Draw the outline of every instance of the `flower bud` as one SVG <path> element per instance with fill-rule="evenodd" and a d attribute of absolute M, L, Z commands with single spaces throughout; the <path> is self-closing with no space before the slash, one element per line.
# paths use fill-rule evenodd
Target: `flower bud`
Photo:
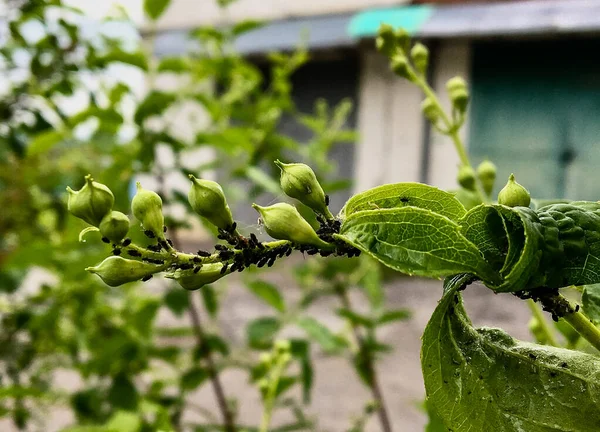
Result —
<path fill-rule="evenodd" d="M 490 161 L 486 159 L 478 166 L 477 171 L 477 175 L 481 183 L 486 194 L 489 196 L 491 195 L 494 185 L 496 177 L 496 166 Z"/>
<path fill-rule="evenodd" d="M 205 218 L 211 223 L 217 227 L 224 230 L 229 230 L 234 223 L 231 211 L 227 203 L 222 189 L 220 185 L 214 181 L 203 179 L 198 179 L 192 175 L 188 175 L 192 182 L 192 186 L 188 194 L 188 200 L 191 206 L 196 213 Z"/>
<path fill-rule="evenodd" d="M 426 72 L 428 65 L 429 55 L 429 51 L 427 47 L 421 43 L 417 42 L 413 47 L 410 54 L 413 63 L 418 72 L 424 75 Z"/>
<path fill-rule="evenodd" d="M 498 193 L 498 203 L 510 207 L 529 207 L 531 199 L 529 192 L 521 185 L 515 181 L 514 174 L 511 174 L 505 187 Z"/>
<path fill-rule="evenodd" d="M 195 273 L 193 270 L 180 270 L 170 273 L 165 274 L 165 277 L 175 280 L 181 286 L 185 289 L 190 291 L 199 289 L 205 285 L 215 282 L 227 274 L 227 271 L 222 272 L 223 264 L 219 263 L 212 263 L 210 264 L 203 264 L 201 270 Z"/>
<path fill-rule="evenodd" d="M 378 50 L 390 58 L 394 52 L 396 48 L 396 40 L 393 29 L 390 25 L 386 24 L 382 24 L 379 29 L 377 38 L 376 39 L 376 46 Z"/>
<path fill-rule="evenodd" d="M 277 352 L 281 352 L 281 353 L 285 352 L 289 352 L 291 348 L 291 343 L 287 340 L 278 340 L 274 342 L 274 347 Z"/>
<path fill-rule="evenodd" d="M 421 104 L 421 110 L 424 115 L 433 125 L 437 124 L 439 117 L 439 110 L 437 106 L 434 101 L 430 98 L 425 98 Z"/>
<path fill-rule="evenodd" d="M 85 268 L 86 271 L 96 274 L 108 285 L 114 287 L 130 282 L 136 281 L 162 270 L 161 266 L 124 258 L 117 256 L 110 256 L 103 261 L 98 266 Z"/>
<path fill-rule="evenodd" d="M 405 53 L 409 53 L 410 47 L 411 42 L 409 33 L 403 28 L 397 28 L 394 33 L 397 46 Z"/>
<path fill-rule="evenodd" d="M 468 105 L 469 99 L 469 95 L 467 86 L 465 80 L 461 77 L 454 77 L 448 81 L 446 86 L 449 97 L 454 107 L 455 107 L 461 112 L 465 112 Z"/>
<path fill-rule="evenodd" d="M 100 183 L 94 181 L 90 174 L 85 177 L 86 184 L 78 191 L 73 191 L 70 187 L 66 187 L 69 194 L 68 199 L 68 211 L 75 216 L 94 226 L 98 226 L 104 216 L 110 212 L 114 203 L 114 196 L 108 187 Z"/>
<path fill-rule="evenodd" d="M 128 234 L 130 223 L 128 216 L 118 211 L 110 211 L 102 220 L 99 226 L 101 236 L 107 238 L 114 243 L 118 243 Z"/>
<path fill-rule="evenodd" d="M 312 169 L 307 165 L 300 163 L 294 163 L 286 164 L 277 160 L 275 163 L 281 170 L 280 184 L 285 194 L 298 200 L 316 212 L 320 214 L 332 217 L 326 203 L 325 194 Z"/>
<path fill-rule="evenodd" d="M 476 182 L 474 170 L 469 166 L 461 165 L 458 172 L 457 181 L 463 188 L 467 190 L 474 191 Z"/>
<path fill-rule="evenodd" d="M 394 73 L 398 76 L 405 78 L 410 79 L 411 77 L 408 64 L 408 60 L 404 54 L 397 54 L 392 57 L 391 62 L 391 68 Z"/>
<path fill-rule="evenodd" d="M 158 194 L 149 190 L 143 189 L 139 181 L 137 184 L 137 192 L 132 201 L 131 206 L 134 217 L 140 221 L 144 229 L 152 231 L 157 238 L 163 238 L 164 218 L 162 212 L 162 200 Z"/>
<path fill-rule="evenodd" d="M 330 249 L 331 245 L 321 240 L 308 222 L 303 218 L 295 207 L 286 203 L 278 203 L 268 207 L 262 207 L 255 204 L 252 205 L 260 214 L 267 232 L 272 238 L 286 240 L 299 244 L 313 245 L 322 248 Z"/>

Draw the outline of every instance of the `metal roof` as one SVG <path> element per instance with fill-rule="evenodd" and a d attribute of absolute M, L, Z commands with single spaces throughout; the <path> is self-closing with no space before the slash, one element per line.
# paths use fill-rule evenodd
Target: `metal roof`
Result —
<path fill-rule="evenodd" d="M 354 46 L 360 38 L 374 38 L 381 23 L 406 28 L 410 33 L 424 37 L 479 37 L 505 35 L 511 36 L 545 34 L 600 32 L 600 0 L 530 0 L 498 3 L 450 5 L 414 5 L 373 9 L 351 14 L 324 15 L 272 21 L 237 38 L 236 47 L 242 55 L 292 49 L 302 44 L 309 49 Z M 159 56 L 182 54 L 192 46 L 185 29 L 159 32 L 155 40 L 155 53 Z"/>
<path fill-rule="evenodd" d="M 353 38 L 374 37 L 381 22 L 404 27 L 413 34 L 425 37 L 470 37 L 508 35 L 523 35 L 594 32 L 600 31 L 600 0 L 530 0 L 483 4 L 470 4 L 439 6 L 430 6 L 422 5 L 370 10 L 359 13 L 353 17 L 349 30 Z"/>
<path fill-rule="evenodd" d="M 317 49 L 331 47 L 340 47 L 356 45 L 356 40 L 346 31 L 353 14 L 335 14 L 273 21 L 240 36 L 236 41 L 235 47 L 241 54 L 252 54 L 283 50 L 290 50 L 301 44 L 309 49 Z M 188 31 L 182 30 L 173 30 L 159 33 L 155 40 L 155 54 L 159 56 L 182 54 L 192 45 L 188 38 Z"/>

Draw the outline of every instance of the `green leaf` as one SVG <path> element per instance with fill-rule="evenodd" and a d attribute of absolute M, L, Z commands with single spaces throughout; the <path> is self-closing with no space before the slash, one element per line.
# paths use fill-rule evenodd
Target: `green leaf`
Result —
<path fill-rule="evenodd" d="M 428 185 L 417 183 L 399 183 L 380 186 L 358 194 L 350 198 L 344 207 L 341 212 L 342 217 L 348 217 L 357 212 L 369 210 L 414 207 L 430 210 L 435 213 L 445 216 L 452 221 L 456 221 L 464 215 L 466 211 L 460 202 L 455 198 L 453 194 Z"/>
<path fill-rule="evenodd" d="M 239 36 L 245 33 L 258 29 L 264 25 L 262 22 L 253 20 L 245 20 L 240 22 L 239 22 L 234 25 L 231 30 L 232 35 Z"/>
<path fill-rule="evenodd" d="M 66 132 L 59 130 L 48 130 L 50 131 L 45 131 L 37 135 L 31 140 L 27 149 L 27 156 L 29 157 L 39 155 L 45 153 L 50 150 L 56 145 L 62 141 L 67 137 Z"/>
<path fill-rule="evenodd" d="M 203 301 L 205 308 L 211 317 L 215 318 L 217 314 L 218 310 L 218 301 L 216 293 L 214 287 L 211 285 L 204 285 L 200 290 Z"/>
<path fill-rule="evenodd" d="M 597 404 L 600 399 L 600 357 L 580 352 L 517 341 L 501 330 L 486 328 L 477 329 L 473 327 L 464 310 L 459 290 L 474 279 L 468 275 L 460 275 L 445 280 L 445 293 L 425 329 L 421 357 L 427 396 L 447 428 L 456 432 L 467 431 L 525 431 L 530 432 L 569 431 L 580 432 L 597 430 L 600 423 L 600 411 Z"/>
<path fill-rule="evenodd" d="M 138 405 L 139 397 L 136 387 L 129 377 L 123 374 L 119 374 L 114 378 L 108 393 L 108 400 L 114 408 L 130 411 L 136 410 Z"/>
<path fill-rule="evenodd" d="M 280 312 L 285 312 L 286 307 L 284 300 L 279 291 L 277 287 L 267 282 L 260 280 L 255 280 L 248 283 L 247 286 L 250 290 L 252 292 L 266 303 L 274 308 Z"/>
<path fill-rule="evenodd" d="M 138 106 L 134 116 L 134 120 L 138 125 L 142 125 L 144 121 L 150 117 L 157 115 L 161 115 L 176 99 L 175 94 L 154 90 L 150 92 Z"/>
<path fill-rule="evenodd" d="M 258 168 L 253 166 L 248 166 L 245 170 L 246 175 L 252 182 L 261 187 L 266 191 L 271 193 L 277 195 L 281 194 L 281 188 L 279 182 L 275 181 L 272 177 L 268 175 L 262 170 Z"/>
<path fill-rule="evenodd" d="M 192 367 L 181 376 L 180 383 L 181 388 L 186 391 L 190 391 L 194 390 L 202 384 L 209 376 L 208 372 L 205 368 L 197 367 Z"/>
<path fill-rule="evenodd" d="M 339 308 L 336 312 L 339 316 L 349 320 L 353 324 L 370 328 L 374 326 L 373 320 L 366 316 L 345 308 Z"/>
<path fill-rule="evenodd" d="M 108 430 L 122 432 L 138 432 L 142 425 L 142 423 L 139 415 L 135 413 L 124 411 L 118 411 L 114 414 L 113 414 L 105 426 Z"/>
<path fill-rule="evenodd" d="M 448 429 L 444 425 L 443 421 L 437 413 L 430 400 L 426 400 L 424 404 L 427 415 L 429 420 L 425 428 L 424 432 L 448 432 Z"/>
<path fill-rule="evenodd" d="M 151 20 L 156 21 L 165 11 L 170 4 L 170 0 L 144 0 L 144 10 L 146 14 Z"/>
<path fill-rule="evenodd" d="M 345 348 L 348 345 L 346 340 L 333 334 L 328 328 L 311 317 L 300 317 L 297 322 L 298 326 L 304 330 L 310 338 L 319 344 L 325 353 L 334 354 Z"/>
<path fill-rule="evenodd" d="M 585 315 L 597 324 L 600 324 L 600 284 L 595 284 L 591 285 L 586 285 L 583 287 L 582 300 L 582 305 L 583 311 Z"/>
<path fill-rule="evenodd" d="M 271 345 L 276 335 L 281 328 L 281 323 L 276 317 L 262 317 L 250 322 L 246 329 L 248 343 L 250 347 L 257 349 L 268 349 Z"/>
<path fill-rule="evenodd" d="M 390 310 L 385 312 L 381 315 L 377 321 L 377 325 L 383 325 L 393 323 L 393 322 L 405 320 L 411 317 L 411 312 L 407 309 L 397 309 L 395 310 Z"/>
<path fill-rule="evenodd" d="M 340 233 L 336 237 L 352 245 L 374 257 L 384 264 L 398 271 L 412 275 L 435 277 L 442 277 L 463 272 L 476 273 L 482 280 L 499 282 L 499 276 L 484 259 L 478 249 L 459 232 L 459 225 L 446 217 L 426 209 L 410 207 L 362 211 L 353 214 L 343 222 Z"/>
<path fill-rule="evenodd" d="M 179 287 L 173 287 L 167 291 L 163 299 L 164 303 L 171 311 L 175 315 L 179 317 L 183 315 L 183 314 L 189 305 L 189 295 L 188 291 L 184 290 Z"/>
<path fill-rule="evenodd" d="M 97 59 L 100 67 L 105 68 L 107 63 L 117 62 L 127 64 L 138 68 L 144 71 L 148 71 L 148 61 L 146 55 L 143 51 L 136 51 L 132 52 L 124 51 L 118 48 L 111 49 L 111 51 Z"/>
<path fill-rule="evenodd" d="M 301 368 L 301 375 L 303 395 L 303 399 L 304 403 L 309 404 L 310 400 L 314 374 L 310 356 L 310 344 L 308 341 L 300 339 L 290 339 L 290 351 L 293 357 L 297 358 L 299 360 Z"/>
<path fill-rule="evenodd" d="M 162 58 L 157 68 L 158 72 L 184 73 L 190 71 L 190 66 L 189 59 L 182 57 L 166 57 Z"/>

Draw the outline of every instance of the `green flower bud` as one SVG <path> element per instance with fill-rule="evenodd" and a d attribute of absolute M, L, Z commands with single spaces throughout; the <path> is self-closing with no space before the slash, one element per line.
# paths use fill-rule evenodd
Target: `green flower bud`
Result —
<path fill-rule="evenodd" d="M 395 32 L 395 38 L 397 46 L 405 53 L 407 54 L 409 52 L 411 43 L 410 36 L 408 32 L 403 28 L 398 28 Z"/>
<path fill-rule="evenodd" d="M 134 260 L 126 259 L 119 256 L 110 256 L 103 261 L 98 266 L 85 268 L 86 271 L 96 274 L 108 285 L 114 287 L 130 282 L 136 281 L 162 270 L 162 266 L 156 265 Z"/>
<path fill-rule="evenodd" d="M 448 93 L 452 93 L 454 91 L 460 90 L 467 89 L 467 85 L 465 80 L 461 77 L 459 75 L 448 80 L 446 84 L 446 88 L 448 92 Z"/>
<path fill-rule="evenodd" d="M 482 204 L 482 203 L 477 194 L 473 191 L 467 190 L 463 188 L 454 191 L 456 197 L 461 203 L 465 208 L 466 210 L 470 210 L 478 205 Z"/>
<path fill-rule="evenodd" d="M 137 192 L 132 201 L 131 205 L 133 216 L 142 223 L 144 230 L 149 230 L 153 232 L 157 238 L 164 238 L 163 232 L 164 222 L 164 217 L 162 213 L 162 200 L 158 194 L 149 190 L 143 189 L 139 181 L 137 183 Z"/>
<path fill-rule="evenodd" d="M 411 58 L 414 65 L 418 72 L 424 75 L 426 72 L 428 66 L 429 56 L 429 52 L 428 48 L 424 45 L 420 43 L 416 43 L 411 50 Z"/>
<path fill-rule="evenodd" d="M 505 187 L 498 193 L 498 203 L 510 207 L 529 207 L 531 200 L 530 193 L 521 185 L 515 181 L 514 174 L 511 174 Z"/>
<path fill-rule="evenodd" d="M 408 64 L 408 60 L 404 54 L 397 54 L 392 57 L 391 62 L 391 68 L 394 73 L 398 76 L 405 78 L 410 79 L 411 77 Z"/>
<path fill-rule="evenodd" d="M 465 80 L 461 77 L 454 77 L 449 80 L 446 85 L 449 97 L 454 107 L 456 107 L 460 112 L 465 112 L 468 105 L 469 99 L 469 95 L 467 86 Z"/>
<path fill-rule="evenodd" d="M 475 172 L 470 166 L 462 165 L 459 169 L 457 180 L 458 182 L 463 188 L 471 191 L 475 191 L 476 180 L 475 177 Z"/>
<path fill-rule="evenodd" d="M 300 163 L 294 163 L 286 164 L 277 160 L 275 163 L 281 170 L 280 184 L 285 194 L 298 200 L 316 212 L 331 218 L 333 218 L 327 206 L 325 194 L 312 169 L 307 165 Z"/>
<path fill-rule="evenodd" d="M 114 203 L 114 196 L 108 187 L 100 183 L 94 181 L 90 174 L 85 177 L 86 184 L 78 191 L 73 191 L 70 187 L 66 187 L 69 194 L 68 199 L 68 211 L 75 216 L 94 226 L 98 226 L 105 215 L 110 212 Z"/>
<path fill-rule="evenodd" d="M 491 195 L 494 185 L 496 177 L 497 170 L 495 164 L 488 160 L 484 160 L 477 168 L 477 175 L 481 183 L 486 194 L 489 196 Z"/>
<path fill-rule="evenodd" d="M 295 207 L 286 203 L 278 203 L 268 207 L 262 207 L 255 204 L 252 205 L 260 214 L 267 232 L 271 237 L 276 239 L 287 240 L 294 243 L 310 245 L 330 249 L 331 245 L 321 240 L 308 222 L 303 218 Z"/>
<path fill-rule="evenodd" d="M 229 230 L 234 223 L 231 211 L 227 203 L 222 189 L 220 185 L 214 181 L 203 179 L 198 179 L 192 175 L 188 175 L 192 182 L 192 186 L 188 194 L 188 201 L 195 212 L 206 219 L 215 226 L 224 230 Z"/>
<path fill-rule="evenodd" d="M 390 58 L 396 49 L 396 40 L 393 29 L 390 25 L 386 24 L 382 24 L 379 29 L 377 38 L 376 39 L 376 46 L 378 50 Z"/>
<path fill-rule="evenodd" d="M 228 271 L 223 271 L 223 264 L 219 263 L 212 263 L 210 264 L 203 264 L 201 270 L 195 273 L 193 270 L 180 270 L 170 273 L 165 274 L 165 277 L 175 280 L 181 286 L 185 289 L 190 291 L 199 289 L 205 285 L 215 282 L 226 275 Z"/>
<path fill-rule="evenodd" d="M 99 226 L 100 232 L 103 237 L 107 238 L 114 243 L 118 243 L 128 234 L 130 223 L 128 216 L 118 211 L 110 211 L 102 220 Z"/>
<path fill-rule="evenodd" d="M 276 340 L 274 344 L 275 350 L 279 352 L 289 352 L 291 348 L 291 343 L 287 340 Z"/>
<path fill-rule="evenodd" d="M 437 124 L 439 117 L 439 110 L 437 106 L 434 101 L 430 98 L 425 98 L 421 104 L 421 110 L 424 115 L 433 125 Z"/>
<path fill-rule="evenodd" d="M 259 362 L 263 365 L 267 366 L 271 364 L 273 359 L 272 355 L 269 353 L 261 353 L 259 357 Z"/>

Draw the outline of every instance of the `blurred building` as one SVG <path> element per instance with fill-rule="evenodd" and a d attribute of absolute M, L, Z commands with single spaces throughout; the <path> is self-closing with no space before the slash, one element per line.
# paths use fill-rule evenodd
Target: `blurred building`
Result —
<path fill-rule="evenodd" d="M 430 79 L 436 89 L 443 93 L 446 81 L 453 76 L 462 75 L 470 82 L 472 97 L 469 121 L 463 132 L 475 163 L 488 156 L 499 165 L 501 179 L 511 172 L 538 197 L 600 198 L 595 181 L 600 160 L 600 37 L 600 0 L 467 1 L 451 0 L 425 1 L 369 0 L 306 0 L 299 2 L 279 0 L 240 0 L 223 13 L 212 1 L 175 0 L 160 22 L 156 46 L 157 55 L 173 55 L 185 49 L 187 31 L 197 25 L 228 23 L 246 19 L 267 20 L 266 25 L 243 36 L 238 43 L 239 50 L 250 56 L 259 56 L 273 50 L 292 50 L 308 34 L 308 45 L 314 60 L 295 75 L 296 100 L 301 110 L 310 110 L 316 97 L 325 97 L 333 104 L 349 96 L 357 103 L 355 115 L 349 119 L 349 127 L 356 127 L 360 134 L 359 144 L 351 151 L 346 150 L 335 153 L 344 174 L 355 178 L 355 191 L 385 183 L 403 181 L 423 181 L 445 188 L 454 188 L 458 159 L 450 141 L 430 129 L 420 114 L 421 93 L 414 86 L 391 75 L 386 58 L 374 51 L 374 37 L 381 22 L 405 28 L 415 37 L 424 40 L 431 50 Z"/>

